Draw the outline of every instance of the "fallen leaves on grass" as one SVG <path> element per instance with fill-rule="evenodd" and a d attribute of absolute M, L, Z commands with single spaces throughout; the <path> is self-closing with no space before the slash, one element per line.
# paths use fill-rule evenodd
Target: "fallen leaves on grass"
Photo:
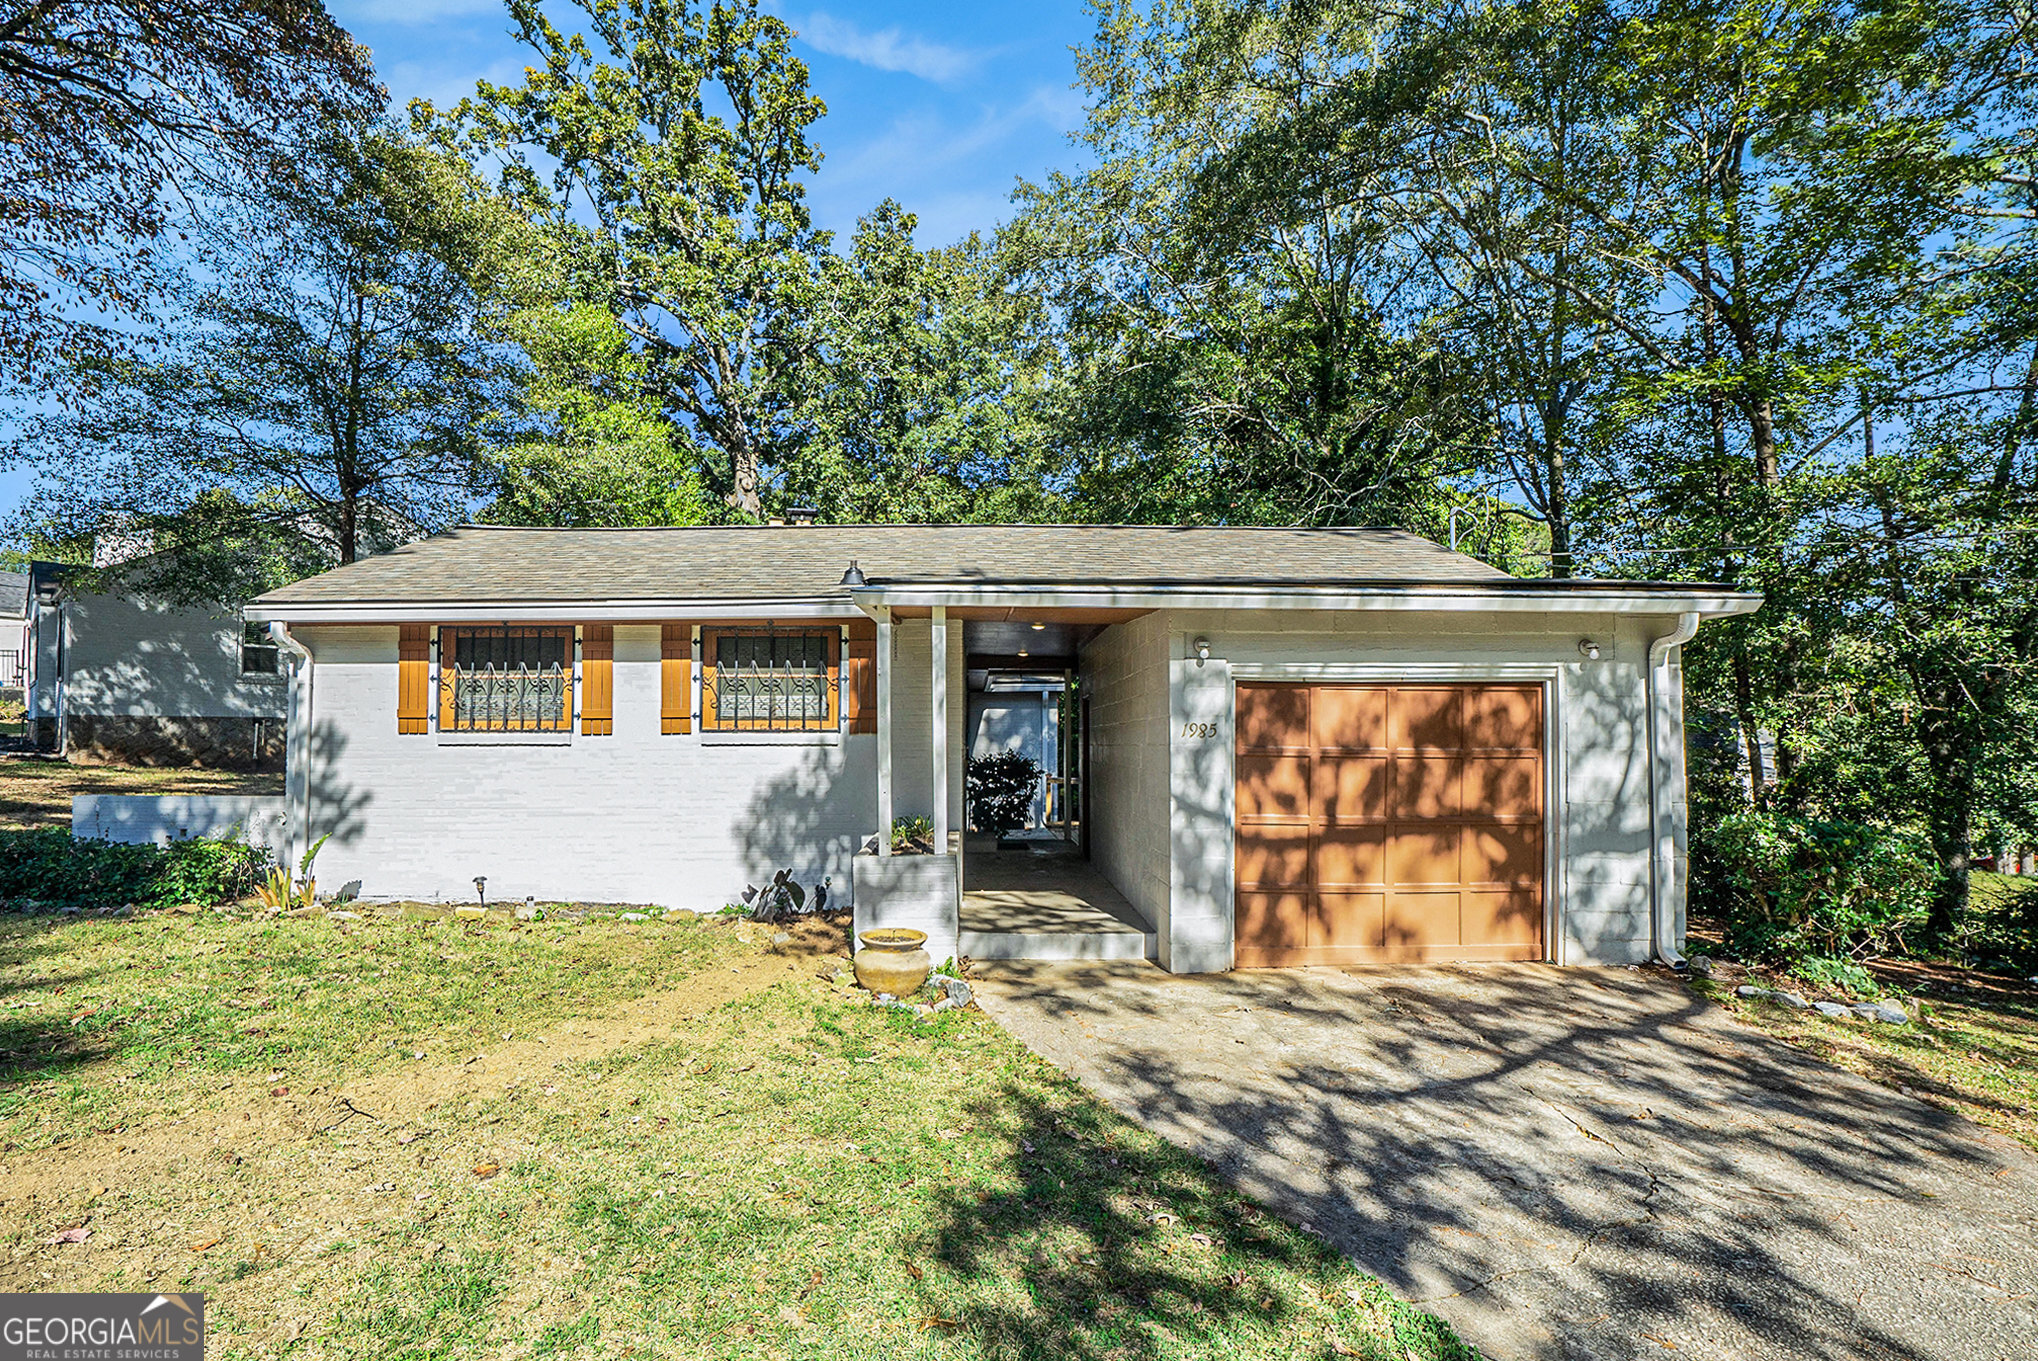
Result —
<path fill-rule="evenodd" d="M 45 1241 L 51 1245 L 71 1243 L 81 1243 L 92 1237 L 92 1230 L 81 1225 L 57 1233 Z"/>
<path fill-rule="evenodd" d="M 485 1162 L 474 1166 L 472 1170 L 475 1177 L 483 1179 L 492 1178 L 500 1172 L 500 1165 L 494 1162 Z"/>
<path fill-rule="evenodd" d="M 202 1253 L 208 1251 L 223 1241 L 223 1237 L 215 1236 L 214 1237 L 193 1241 L 188 1244 L 189 1249 L 194 1252 Z"/>

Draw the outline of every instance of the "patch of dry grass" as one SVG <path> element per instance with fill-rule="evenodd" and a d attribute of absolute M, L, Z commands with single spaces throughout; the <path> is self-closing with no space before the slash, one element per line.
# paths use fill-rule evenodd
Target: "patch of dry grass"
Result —
<path fill-rule="evenodd" d="M 14 756 L 0 759 L 0 829 L 26 829 L 70 825 L 72 796 L 88 794 L 167 794 L 277 796 L 283 793 L 282 774 L 182 768 L 80 765 L 41 756 Z"/>

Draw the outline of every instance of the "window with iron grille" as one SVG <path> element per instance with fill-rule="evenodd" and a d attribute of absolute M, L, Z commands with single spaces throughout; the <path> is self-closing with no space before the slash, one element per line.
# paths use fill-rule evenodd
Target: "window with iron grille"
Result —
<path fill-rule="evenodd" d="M 837 675 L 839 630 L 784 630 L 764 629 L 709 629 L 703 631 L 703 726 L 717 730 L 760 731 L 828 731 L 837 727 Z"/>
<path fill-rule="evenodd" d="M 564 731 L 572 721 L 573 628 L 564 626 L 445 627 L 439 630 L 440 730 L 462 732 Z"/>

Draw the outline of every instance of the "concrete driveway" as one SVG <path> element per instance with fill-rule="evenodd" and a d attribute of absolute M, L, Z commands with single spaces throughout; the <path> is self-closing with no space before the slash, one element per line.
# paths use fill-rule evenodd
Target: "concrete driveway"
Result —
<path fill-rule="evenodd" d="M 2038 1357 L 2038 1158 L 1964 1120 L 1850 1076 L 1745 1029 L 1661 974 L 1526 966 L 1271 971 L 1173 978 L 1146 964 L 986 964 L 977 997 L 1000 1023 L 1114 1105 L 1211 1162 L 1250 1195 L 1317 1230 L 1404 1296 L 1442 1315 L 1492 1358 L 1930 1358 L 2017 1361 Z"/>

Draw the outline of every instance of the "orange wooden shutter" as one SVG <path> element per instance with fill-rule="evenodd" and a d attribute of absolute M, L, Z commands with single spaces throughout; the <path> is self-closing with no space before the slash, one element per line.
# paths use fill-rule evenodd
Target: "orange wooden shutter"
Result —
<path fill-rule="evenodd" d="M 584 735 L 613 735 L 613 625 L 585 625 L 582 630 L 582 703 L 581 730 Z"/>
<path fill-rule="evenodd" d="M 662 626 L 661 645 L 661 732 L 667 734 L 691 732 L 691 625 L 667 624 Z"/>
<path fill-rule="evenodd" d="M 423 624 L 400 624 L 397 712 L 399 734 L 422 734 L 429 730 L 428 719 L 430 656 L 430 626 Z"/>
<path fill-rule="evenodd" d="M 849 624 L 847 649 L 843 665 L 843 695 L 849 732 L 874 734 L 877 730 L 876 626 L 874 621 L 860 620 Z"/>

